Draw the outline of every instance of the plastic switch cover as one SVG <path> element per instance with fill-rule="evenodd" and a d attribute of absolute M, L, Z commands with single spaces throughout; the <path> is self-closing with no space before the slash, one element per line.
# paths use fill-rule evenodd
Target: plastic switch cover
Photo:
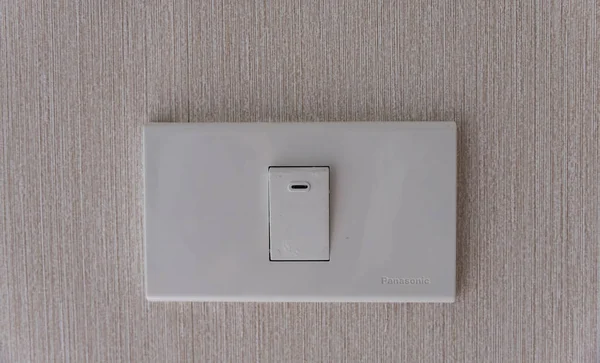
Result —
<path fill-rule="evenodd" d="M 144 177 L 145 209 L 144 234 L 146 294 L 148 299 L 163 301 L 289 301 L 452 302 L 455 298 L 456 275 L 456 126 L 453 122 L 313 122 L 309 123 L 243 123 L 149 124 L 144 127 Z M 292 182 L 298 182 L 298 191 L 274 190 L 273 176 L 288 167 L 299 173 L 318 166 L 322 176 L 327 175 L 328 197 L 319 197 L 320 184 L 308 176 L 285 179 L 283 189 Z M 311 195 L 316 199 L 270 200 L 269 195 L 285 191 L 284 196 Z M 283 207 L 284 221 L 272 215 Z M 301 191 L 303 181 L 311 188 L 308 193 Z M 284 220 L 289 212 L 299 223 Z"/>

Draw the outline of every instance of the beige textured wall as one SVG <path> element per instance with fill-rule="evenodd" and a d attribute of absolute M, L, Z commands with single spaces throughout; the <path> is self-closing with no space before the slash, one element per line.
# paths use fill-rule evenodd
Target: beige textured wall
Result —
<path fill-rule="evenodd" d="M 597 361 L 598 251 L 599 234 L 600 0 L 591 0 L 329 1 L 55 0 L 0 0 L 0 362 L 67 361 L 321 361 L 593 362 Z M 458 302 L 450 305 L 421 304 L 307 304 L 149 303 L 144 300 L 142 260 L 141 124 L 151 121 L 208 121 L 453 120 L 459 124 Z"/>

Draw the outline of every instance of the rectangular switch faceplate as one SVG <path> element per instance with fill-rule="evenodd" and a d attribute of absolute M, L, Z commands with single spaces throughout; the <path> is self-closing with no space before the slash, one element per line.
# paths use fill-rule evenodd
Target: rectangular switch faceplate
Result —
<path fill-rule="evenodd" d="M 269 253 L 270 261 L 329 261 L 329 167 L 270 167 L 268 171 L 269 175 L 269 240 L 270 244 Z"/>
<path fill-rule="evenodd" d="M 144 237 L 146 292 L 147 299 L 165 301 L 281 301 L 364 302 L 451 302 L 455 300 L 456 234 L 456 126 L 453 122 L 366 122 L 312 123 L 241 123 L 151 124 L 144 127 L 145 232 Z"/>

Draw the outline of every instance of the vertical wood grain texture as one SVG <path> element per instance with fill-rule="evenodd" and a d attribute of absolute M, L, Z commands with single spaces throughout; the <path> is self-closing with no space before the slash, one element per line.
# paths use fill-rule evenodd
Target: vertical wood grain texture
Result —
<path fill-rule="evenodd" d="M 101 1 L 0 0 L 0 362 L 58 361 L 73 362 L 251 361 L 558 362 L 598 362 L 598 257 L 600 237 L 600 133 L 600 0 L 412 1 L 237 1 L 135 0 Z M 148 303 L 143 292 L 141 126 L 148 122 L 257 121 L 450 120 L 458 123 L 458 302 L 451 304 Z"/>

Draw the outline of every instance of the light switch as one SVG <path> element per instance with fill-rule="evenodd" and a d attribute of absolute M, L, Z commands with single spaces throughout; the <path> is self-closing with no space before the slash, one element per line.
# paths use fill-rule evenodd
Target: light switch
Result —
<path fill-rule="evenodd" d="M 457 130 L 454 122 L 239 122 L 157 123 L 144 126 L 144 252 L 146 297 L 151 301 L 325 302 L 454 302 L 456 295 L 456 240 Z"/>
<path fill-rule="evenodd" d="M 271 166 L 269 170 L 269 199 L 270 261 L 326 261 L 330 260 L 329 249 L 329 167 L 277 167 Z"/>

